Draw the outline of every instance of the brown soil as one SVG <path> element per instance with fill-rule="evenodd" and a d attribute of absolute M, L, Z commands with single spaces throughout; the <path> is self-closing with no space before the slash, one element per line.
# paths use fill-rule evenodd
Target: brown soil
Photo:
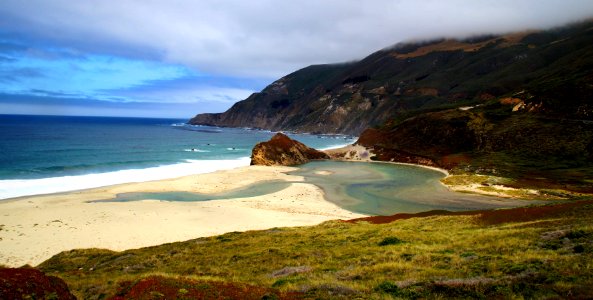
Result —
<path fill-rule="evenodd" d="M 393 56 L 399 59 L 404 59 L 417 57 L 426 55 L 432 52 L 455 51 L 474 52 L 479 50 L 484 47 L 494 43 L 498 43 L 497 47 L 505 48 L 520 43 L 523 38 L 534 31 L 527 31 L 523 32 L 511 34 L 498 38 L 494 38 L 484 41 L 476 43 L 469 43 L 451 39 L 444 40 L 441 42 L 421 47 L 410 53 L 392 53 Z"/>
<path fill-rule="evenodd" d="M 477 216 L 477 222 L 486 225 L 492 225 L 513 222 L 524 222 L 570 214 L 570 212 L 578 209 L 583 206 L 593 204 L 593 200 L 587 200 L 585 201 L 579 201 L 539 206 L 524 207 L 508 209 L 491 210 L 471 211 L 453 212 L 442 210 L 436 210 L 412 214 L 404 213 L 387 216 L 376 216 L 354 219 L 345 221 L 345 222 L 354 223 L 362 221 L 374 224 L 383 224 L 405 219 L 436 216 L 458 216 L 462 215 Z"/>
<path fill-rule="evenodd" d="M 120 283 L 120 287 L 118 293 L 110 300 L 137 299 L 224 299 L 243 299 L 247 300 L 274 299 L 302 299 L 301 295 L 295 292 L 287 293 L 268 288 L 244 284 L 215 281 L 200 281 L 178 278 L 170 278 L 158 276 L 151 276 L 135 282 L 128 281 Z"/>

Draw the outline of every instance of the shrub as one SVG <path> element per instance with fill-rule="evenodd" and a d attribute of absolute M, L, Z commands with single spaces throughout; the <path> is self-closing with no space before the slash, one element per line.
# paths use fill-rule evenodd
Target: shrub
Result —
<path fill-rule="evenodd" d="M 573 249 L 574 253 L 583 253 L 585 250 L 584 246 L 582 245 L 575 245 Z"/>
<path fill-rule="evenodd" d="M 582 238 L 587 236 L 588 234 L 583 230 L 574 230 L 570 232 L 565 236 L 571 240 Z"/>
<path fill-rule="evenodd" d="M 396 237 L 386 237 L 377 245 L 382 246 L 399 244 L 403 243 L 403 241 Z"/>
<path fill-rule="evenodd" d="M 379 291 L 390 294 L 395 295 L 399 292 L 399 287 L 394 283 L 390 281 L 382 281 L 376 288 L 376 290 Z"/>

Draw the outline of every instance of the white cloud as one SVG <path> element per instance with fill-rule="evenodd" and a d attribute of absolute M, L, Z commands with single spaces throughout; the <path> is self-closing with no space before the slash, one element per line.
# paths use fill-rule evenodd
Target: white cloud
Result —
<path fill-rule="evenodd" d="M 149 91 L 132 91 L 128 92 L 124 91 L 114 93 L 119 96 L 129 98 L 131 101 L 147 103 L 218 103 L 230 105 L 236 102 L 245 99 L 255 91 L 243 89 L 218 87 L 198 86 L 196 87 L 172 88 Z"/>
<path fill-rule="evenodd" d="M 148 56 L 168 62 L 188 65 L 200 71 L 237 76 L 275 78 L 310 64 L 338 62 L 359 59 L 379 49 L 403 40 L 430 38 L 441 36 L 459 36 L 551 27 L 593 16 L 593 0 L 449 0 L 396 0 L 360 1 L 336 0 L 270 1 L 213 0 L 191 1 L 150 1 L 130 0 L 126 1 L 14 0 L 3 0 L 0 6 L 0 33 L 40 39 L 48 43 L 75 48 L 87 52 L 108 52 L 133 56 Z"/>

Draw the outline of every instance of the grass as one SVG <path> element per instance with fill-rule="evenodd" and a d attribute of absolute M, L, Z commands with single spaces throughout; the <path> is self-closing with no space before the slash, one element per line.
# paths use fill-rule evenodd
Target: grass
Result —
<path fill-rule="evenodd" d="M 41 270 L 64 279 L 79 298 L 96 299 L 115 295 L 122 282 L 134 282 L 154 275 L 182 280 L 212 281 L 242 284 L 294 293 L 306 298 L 347 298 L 378 299 L 426 297 L 478 297 L 565 297 L 569 295 L 593 296 L 585 287 L 593 285 L 593 225 L 589 216 L 593 213 L 593 202 L 581 202 L 578 206 L 563 208 L 555 213 L 515 222 L 503 218 L 491 223 L 479 215 L 436 216 L 406 219 L 384 224 L 374 224 L 364 221 L 352 223 L 332 221 L 313 227 L 277 228 L 261 231 L 235 232 L 213 237 L 120 252 L 95 249 L 75 250 L 61 253 L 40 265 Z M 505 214 L 503 209 L 490 215 Z M 193 291 L 195 287 L 182 287 Z"/>
<path fill-rule="evenodd" d="M 562 189 L 540 188 L 527 188 L 520 184 L 517 184 L 514 179 L 488 175 L 475 174 L 458 172 L 441 179 L 442 183 L 457 191 L 464 192 L 481 193 L 506 197 L 525 199 L 556 200 L 567 199 L 578 199 L 585 198 L 590 195 Z"/>

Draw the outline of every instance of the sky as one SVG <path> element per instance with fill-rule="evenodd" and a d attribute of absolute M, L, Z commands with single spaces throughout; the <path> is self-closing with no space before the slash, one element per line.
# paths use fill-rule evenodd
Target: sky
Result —
<path fill-rule="evenodd" d="M 69 0 L 1 0 L 0 5 L 0 114 L 29 114 L 189 118 L 198 113 L 221 112 L 282 76 L 312 64 L 336 63 L 359 60 L 376 51 L 400 42 L 445 37 L 466 37 L 483 34 L 495 34 L 532 29 L 545 29 L 593 17 L 593 0 L 583 0 L 309 0 L 290 1 L 252 0 L 202 0 L 198 1 L 162 0 L 73 1 Z"/>

